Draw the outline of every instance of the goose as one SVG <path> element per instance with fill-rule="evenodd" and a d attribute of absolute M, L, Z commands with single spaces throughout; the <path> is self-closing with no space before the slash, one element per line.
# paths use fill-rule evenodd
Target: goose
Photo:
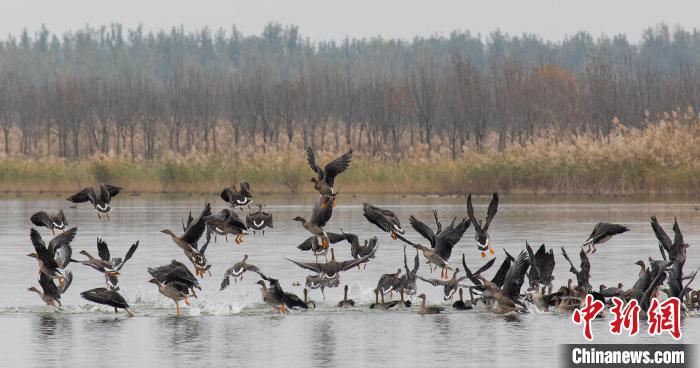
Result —
<path fill-rule="evenodd" d="M 469 287 L 459 283 L 469 278 L 469 276 L 463 276 L 458 278 L 457 275 L 460 271 L 459 268 L 456 268 L 453 273 L 453 277 L 448 280 L 428 279 L 418 276 L 418 280 L 419 279 L 434 286 L 443 286 L 444 298 L 445 301 L 453 299 L 454 294 L 460 286 Z M 494 262 L 491 262 L 487 268 L 491 266 Z M 494 259 L 490 260 L 494 261 Z"/>
<path fill-rule="evenodd" d="M 52 279 L 44 273 L 40 273 L 39 278 L 39 284 L 42 290 L 40 290 L 33 286 L 26 290 L 37 293 L 41 299 L 46 305 L 51 306 L 57 309 L 61 307 L 61 301 L 60 303 L 61 293 L 58 287 L 54 283 Z"/>
<path fill-rule="evenodd" d="M 337 262 L 335 258 L 334 249 L 331 247 L 331 260 L 326 263 L 312 263 L 300 262 L 289 259 L 286 259 L 302 268 L 310 270 L 328 277 L 333 277 L 341 272 L 346 271 L 355 267 L 358 265 L 368 261 L 374 253 L 368 255 L 360 258 L 341 262 Z M 378 248 L 375 248 L 375 253 Z"/>
<path fill-rule="evenodd" d="M 230 207 L 234 208 L 238 207 L 242 211 L 242 207 L 247 205 L 251 203 L 253 195 L 252 194 L 249 183 L 246 181 L 240 181 L 239 186 L 240 190 L 236 191 L 235 187 L 231 186 L 224 188 L 220 194 L 221 199 L 228 203 Z"/>
<path fill-rule="evenodd" d="M 468 310 L 473 309 L 474 302 L 473 295 L 471 288 L 469 288 L 470 294 L 470 303 L 465 303 L 463 296 L 463 288 L 459 288 L 459 300 L 455 301 L 452 305 L 453 309 L 460 310 Z"/>
<path fill-rule="evenodd" d="M 384 297 L 384 296 L 380 291 L 379 289 L 374 289 L 375 297 L 375 302 L 371 304 L 370 304 L 369 308 L 372 309 L 381 309 L 388 310 L 395 307 L 397 304 L 398 306 L 399 301 L 393 301 L 385 302 Z M 381 302 L 379 301 L 380 299 L 380 294 L 381 296 Z"/>
<path fill-rule="evenodd" d="M 262 231 L 263 236 L 265 233 L 265 228 L 273 228 L 273 219 L 272 214 L 262 211 L 263 205 L 258 203 L 258 209 L 256 212 L 248 213 L 246 216 L 246 224 L 248 228 L 253 230 L 253 235 L 257 231 Z"/>
<path fill-rule="evenodd" d="M 410 300 L 405 300 L 405 289 L 402 287 L 399 292 L 400 294 L 400 300 L 402 305 L 406 308 L 410 308 L 412 304 Z"/>
<path fill-rule="evenodd" d="M 455 218 L 450 225 L 444 229 L 438 219 L 438 215 L 435 209 L 433 213 L 437 228 L 436 233 L 427 225 L 410 215 L 409 221 L 412 227 L 420 234 L 429 241 L 432 249 L 441 257 L 446 260 L 449 260 L 454 245 L 458 243 L 469 226 L 470 221 L 465 218 L 455 226 Z"/>
<path fill-rule="evenodd" d="M 119 309 L 124 309 L 129 317 L 133 317 L 133 311 L 122 295 L 115 290 L 107 288 L 96 288 L 85 291 L 80 294 L 83 299 L 99 304 L 110 306 L 114 308 L 114 312 L 117 313 Z"/>
<path fill-rule="evenodd" d="M 421 301 L 421 307 L 418 313 L 421 314 L 438 314 L 445 310 L 444 309 L 444 308 L 437 306 L 426 306 L 426 296 L 425 294 L 421 294 L 417 296 Z"/>
<path fill-rule="evenodd" d="M 88 261 L 79 262 L 94 269 L 104 274 L 107 287 L 111 290 L 117 291 L 119 290 L 118 281 L 118 276 L 120 276 L 120 271 L 125 264 L 133 255 L 137 249 L 140 241 L 137 241 L 131 245 L 124 258 L 113 258 L 111 257 L 108 245 L 104 240 L 97 238 L 98 258 L 94 257 L 88 252 L 84 250 L 80 251 L 80 253 L 88 258 Z"/>
<path fill-rule="evenodd" d="M 367 255 L 372 254 L 377 245 L 377 238 L 373 237 L 369 239 L 364 239 L 364 245 L 360 245 L 359 237 L 355 234 L 350 233 L 346 233 L 341 229 L 341 234 L 334 234 L 328 233 L 330 241 L 333 244 L 337 243 L 339 239 L 346 240 L 351 246 L 351 255 L 354 259 L 358 259 Z M 367 263 L 365 263 L 364 266 L 366 268 Z M 359 270 L 359 264 L 358 267 Z"/>
<path fill-rule="evenodd" d="M 391 211 L 377 207 L 369 203 L 363 202 L 363 215 L 369 222 L 375 225 L 384 231 L 391 234 L 392 239 L 397 240 L 399 235 L 401 236 L 405 235 L 405 230 L 402 229 L 398 217 Z"/>
<path fill-rule="evenodd" d="M 656 217 L 652 215 L 650 222 L 653 230 L 659 242 L 659 248 L 664 259 L 666 259 L 666 254 L 668 255 L 668 259 L 672 262 L 679 261 L 683 264 L 685 263 L 686 255 L 686 250 L 689 246 L 684 241 L 677 219 L 674 219 L 673 232 L 674 230 L 674 238 L 672 242 L 670 238 L 659 223 Z"/>
<path fill-rule="evenodd" d="M 404 279 L 401 275 L 402 270 L 399 267 L 395 273 L 390 273 L 381 275 L 376 287 L 384 295 L 389 294 L 393 294 L 394 291 L 397 291 L 402 288 L 404 283 Z"/>
<path fill-rule="evenodd" d="M 199 250 L 197 244 L 204 232 L 206 227 L 204 217 L 211 215 L 211 205 L 207 202 L 196 222 L 189 213 L 187 225 L 182 236 L 178 236 L 171 230 L 165 229 L 160 232 L 170 235 L 175 244 L 182 249 L 187 257 L 194 266 L 196 275 L 203 278 L 205 274 L 211 267 L 205 256 L 207 243 Z"/>
<path fill-rule="evenodd" d="M 308 298 L 308 289 L 306 288 L 303 289 L 304 298 L 304 302 L 308 307 L 309 308 L 316 309 L 316 302 Z"/>
<path fill-rule="evenodd" d="M 614 236 L 625 232 L 629 231 L 629 228 L 618 224 L 599 222 L 594 228 L 587 240 L 583 244 L 584 247 L 587 246 L 586 254 L 592 254 L 596 252 L 596 245 L 601 244 L 606 242 Z"/>
<path fill-rule="evenodd" d="M 238 262 L 228 269 L 226 271 L 223 279 L 221 283 L 220 290 L 223 290 L 229 286 L 230 282 L 229 278 L 233 277 L 235 283 L 237 279 L 242 281 L 244 273 L 249 271 L 256 273 L 264 279 L 268 278 L 262 273 L 258 267 L 247 263 L 246 262 L 248 258 L 248 254 L 245 254 L 242 261 Z"/>
<path fill-rule="evenodd" d="M 281 314 L 286 313 L 290 309 L 308 309 L 308 305 L 297 296 L 292 293 L 284 292 L 277 279 L 269 278 L 270 287 L 268 288 L 263 280 L 259 280 L 257 284 L 261 285 L 261 291 L 263 299 L 266 303 L 274 308 Z"/>
<path fill-rule="evenodd" d="M 314 189 L 318 191 L 321 195 L 322 201 L 322 208 L 328 206 L 327 200 L 331 200 L 330 207 L 335 207 L 335 197 L 337 193 L 333 189 L 335 177 L 343 172 L 349 167 L 352 157 L 352 150 L 351 148 L 345 153 L 328 164 L 323 168 L 320 167 L 315 152 L 311 147 L 307 147 L 306 152 L 307 160 L 310 167 L 317 176 L 310 179 L 314 184 Z"/>
<path fill-rule="evenodd" d="M 89 202 L 93 205 L 99 220 L 103 214 L 105 215 L 109 221 L 109 213 L 113 210 L 110 204 L 112 198 L 119 194 L 122 188 L 108 184 L 101 183 L 99 186 L 99 194 L 95 192 L 94 187 L 88 187 L 73 195 L 66 200 L 75 203 L 80 203 Z"/>
<path fill-rule="evenodd" d="M 488 231 L 489 226 L 496 214 L 499 202 L 499 198 L 497 193 L 493 193 L 492 199 L 488 207 L 486 219 L 483 224 L 477 220 L 475 216 L 471 198 L 471 193 L 469 193 L 467 201 L 467 210 L 468 216 L 475 229 L 475 239 L 477 243 L 477 249 L 480 253 L 482 257 L 486 257 L 487 250 L 491 255 L 495 254 Z"/>
<path fill-rule="evenodd" d="M 226 236 L 226 241 L 228 241 L 227 234 L 235 234 L 235 244 L 239 245 L 243 243 L 243 236 L 248 234 L 248 227 L 232 209 L 228 208 L 224 208 L 218 213 L 205 216 L 202 218 L 206 224 L 206 241 L 205 245 L 208 245 L 211 239 L 211 234 Z"/>
<path fill-rule="evenodd" d="M 417 291 L 416 278 L 417 280 L 417 274 L 419 267 L 419 254 L 417 250 L 414 259 L 414 265 L 412 269 L 409 269 L 407 261 L 406 252 L 406 246 L 404 246 L 404 264 L 405 272 L 403 276 L 403 284 L 402 288 L 403 292 L 407 295 L 415 295 Z"/>
<path fill-rule="evenodd" d="M 190 289 L 186 285 L 173 281 L 161 280 L 154 278 L 148 281 L 154 284 L 158 287 L 158 291 L 164 296 L 170 299 L 175 303 L 176 307 L 176 315 L 179 316 L 180 314 L 180 309 L 179 302 L 184 300 L 185 304 L 189 306 L 189 297 L 194 295 L 190 293 Z"/>
<path fill-rule="evenodd" d="M 55 230 L 64 231 L 68 225 L 68 222 L 62 209 L 60 209 L 56 212 L 51 212 L 41 211 L 37 212 L 30 217 L 30 221 L 36 226 L 49 228 L 52 232 L 52 236 L 55 236 Z"/>
<path fill-rule="evenodd" d="M 40 235 L 37 231 L 31 231 L 30 235 L 33 245 L 35 245 L 35 251 L 37 251 L 37 246 L 41 249 L 41 253 L 46 257 L 51 255 L 58 269 L 64 269 L 71 263 L 80 263 L 72 258 L 72 248 L 71 244 L 77 233 L 77 227 L 74 227 L 61 233 L 50 240 L 47 247 Z M 45 247 L 48 252 L 44 252 L 43 248 Z"/>
<path fill-rule="evenodd" d="M 59 269 L 59 265 L 56 260 L 55 255 L 44 243 L 40 235 L 33 227 L 30 231 L 30 238 L 35 251 L 35 252 L 28 255 L 29 256 L 36 259 L 39 265 L 39 273 L 47 276 L 50 278 L 57 278 L 61 284 L 66 280 Z M 55 241 L 55 245 L 52 246 L 50 241 L 50 247 L 56 248 L 61 243 L 69 242 L 72 238 L 70 234 L 62 233 L 51 241 Z M 73 262 L 71 260 L 65 262 Z"/>
<path fill-rule="evenodd" d="M 535 254 L 530 246 L 526 241 L 526 248 L 532 263 L 528 273 L 528 277 L 531 290 L 537 290 L 539 285 L 543 285 L 547 287 L 551 290 L 554 278 L 552 274 L 555 266 L 555 262 L 553 249 L 550 249 L 548 253 L 543 243 Z"/>
<path fill-rule="evenodd" d="M 571 267 L 570 272 L 574 273 L 577 278 L 578 286 L 582 287 L 585 290 L 591 290 L 591 286 L 589 282 L 590 276 L 590 271 L 591 267 L 590 262 L 587 256 L 588 253 L 582 248 L 579 254 L 581 262 L 580 265 L 580 271 L 576 268 L 563 247 L 561 247 L 562 253 L 564 257 L 569 263 Z"/>
<path fill-rule="evenodd" d="M 326 299 L 325 294 L 325 288 L 334 288 L 339 286 L 340 282 L 339 281 L 340 275 L 338 272 L 335 276 L 331 277 L 326 276 L 325 274 L 307 275 L 305 282 L 306 288 L 313 290 L 320 289 L 324 300 Z"/>
<path fill-rule="evenodd" d="M 349 300 L 347 296 L 348 292 L 348 287 L 347 283 L 344 287 L 344 295 L 343 300 L 338 303 L 338 307 L 343 308 L 352 307 L 356 306 L 354 300 L 350 299 Z"/>
<path fill-rule="evenodd" d="M 319 199 L 314 206 L 311 217 L 308 221 L 305 218 L 298 216 L 293 219 L 300 222 L 304 228 L 314 236 L 321 239 L 322 241 L 320 246 L 325 249 L 329 246 L 330 242 L 328 235 L 324 229 L 325 226 L 330 219 L 332 214 L 332 207 L 322 207 L 322 199 Z"/>
<path fill-rule="evenodd" d="M 495 283 L 486 279 L 481 275 L 477 276 L 485 290 L 484 295 L 487 299 L 492 299 L 493 303 L 490 306 L 493 311 L 497 313 L 510 313 L 519 310 L 525 309 L 524 305 L 519 301 L 520 295 L 520 291 L 524 282 L 524 277 L 530 265 L 530 260 L 526 251 L 521 251 L 517 258 L 513 261 L 505 275 L 501 288 Z"/>
<path fill-rule="evenodd" d="M 162 284 L 172 284 L 173 286 L 187 294 L 191 293 L 193 297 L 197 297 L 195 289 L 202 290 L 202 289 L 194 274 L 193 275 L 184 264 L 173 259 L 170 264 L 165 265 L 153 268 L 148 268 L 148 272 L 152 278 Z"/>

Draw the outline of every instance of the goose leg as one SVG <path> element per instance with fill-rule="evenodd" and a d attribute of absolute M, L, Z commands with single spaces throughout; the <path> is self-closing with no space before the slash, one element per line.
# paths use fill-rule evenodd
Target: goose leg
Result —
<path fill-rule="evenodd" d="M 596 251 L 597 250 L 595 244 L 593 244 L 591 254 L 594 254 Z"/>
<path fill-rule="evenodd" d="M 392 231 L 391 233 L 391 237 L 393 240 L 397 240 L 398 239 L 397 234 Z"/>
<path fill-rule="evenodd" d="M 53 227 L 51 228 L 52 236 L 55 236 L 55 231 Z"/>
<path fill-rule="evenodd" d="M 109 213 L 104 214 L 106 215 L 108 221 L 111 221 L 109 214 Z"/>
<path fill-rule="evenodd" d="M 494 255 L 495 253 L 495 251 L 492 246 L 489 246 L 489 251 L 490 255 Z"/>
<path fill-rule="evenodd" d="M 177 301 L 175 301 L 176 307 L 176 315 L 179 316 L 180 314 L 180 310 L 179 305 Z"/>
<path fill-rule="evenodd" d="M 185 297 L 184 301 L 186 305 L 190 306 L 190 305 L 189 301 L 187 297 Z"/>

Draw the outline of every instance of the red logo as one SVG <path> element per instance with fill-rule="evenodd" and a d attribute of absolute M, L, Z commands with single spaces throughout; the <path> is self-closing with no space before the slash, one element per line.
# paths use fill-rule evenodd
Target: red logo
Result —
<path fill-rule="evenodd" d="M 588 341 L 592 341 L 593 337 L 590 324 L 590 321 L 596 317 L 604 308 L 604 304 L 599 300 L 594 300 L 592 295 L 588 294 L 586 297 L 586 302 L 585 306 L 579 309 L 574 309 L 572 316 L 572 322 L 578 325 L 583 324 L 584 326 L 584 336 Z"/>
<path fill-rule="evenodd" d="M 680 307 L 681 303 L 679 299 L 675 297 L 672 297 L 661 303 L 656 299 L 652 299 L 648 313 L 648 321 L 649 325 L 648 332 L 651 335 L 659 335 L 664 332 L 668 332 L 674 339 L 679 340 L 681 336 L 680 323 Z"/>
<path fill-rule="evenodd" d="M 620 335 L 623 328 L 629 331 L 629 336 L 635 336 L 639 331 L 639 314 L 641 309 L 637 301 L 633 299 L 623 308 L 624 303 L 619 297 L 613 297 L 612 300 L 614 306 L 610 309 L 614 316 L 614 320 L 610 322 L 610 330 L 612 334 Z"/>

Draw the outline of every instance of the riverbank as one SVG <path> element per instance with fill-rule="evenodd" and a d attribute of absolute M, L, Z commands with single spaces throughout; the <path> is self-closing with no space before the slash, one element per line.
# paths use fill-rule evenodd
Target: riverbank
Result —
<path fill-rule="evenodd" d="M 523 145 L 509 144 L 503 152 L 488 147 L 477 150 L 465 146 L 456 160 L 452 160 L 446 144 L 428 154 L 424 147 L 416 146 L 411 153 L 398 158 L 389 154 L 372 156 L 362 151 L 356 151 L 350 169 L 341 175 L 335 185 L 338 191 L 348 193 L 445 194 L 486 193 L 495 191 L 514 194 L 570 194 L 615 195 L 653 194 L 668 195 L 695 195 L 700 193 L 700 140 L 697 125 L 661 121 L 642 130 L 619 127 L 609 140 L 601 140 L 585 135 L 571 136 L 550 134 L 530 141 Z M 0 159 L 0 192 L 70 192 L 97 182 L 110 182 L 121 186 L 134 193 L 219 192 L 224 186 L 243 180 L 249 181 L 254 191 L 261 193 L 301 193 L 313 191 L 309 179 L 313 176 L 301 149 L 293 147 L 282 151 L 269 150 L 265 153 L 190 154 L 186 157 L 173 157 L 156 161 L 132 161 L 128 157 L 98 156 L 76 162 L 54 158 L 42 159 L 7 157 Z M 321 164 L 327 162 L 339 153 L 321 151 Z"/>

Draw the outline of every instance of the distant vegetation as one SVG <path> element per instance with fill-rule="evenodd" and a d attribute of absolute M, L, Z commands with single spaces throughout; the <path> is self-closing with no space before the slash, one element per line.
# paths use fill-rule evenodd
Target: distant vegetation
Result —
<path fill-rule="evenodd" d="M 96 29 L 88 28 L 58 36 L 44 29 L 0 41 L 0 190 L 73 190 L 81 183 L 99 180 L 115 181 L 142 191 L 216 190 L 230 181 L 246 178 L 265 191 L 307 191 L 310 173 L 303 160 L 303 146 L 313 146 L 327 158 L 352 146 L 357 154 L 350 171 L 338 181 L 344 191 L 439 192 L 490 191 L 592 193 L 695 193 L 700 176 L 697 105 L 700 101 L 700 31 L 672 30 L 663 25 L 645 30 L 640 43 L 631 43 L 623 36 L 594 38 L 582 32 L 555 44 L 532 35 L 512 36 L 496 32 L 485 37 L 455 32 L 449 36 L 399 40 L 369 39 L 316 43 L 302 37 L 296 27 L 268 24 L 261 35 L 243 35 L 234 29 L 186 33 L 180 28 L 149 34 L 140 29 L 124 30 L 117 24 Z"/>

